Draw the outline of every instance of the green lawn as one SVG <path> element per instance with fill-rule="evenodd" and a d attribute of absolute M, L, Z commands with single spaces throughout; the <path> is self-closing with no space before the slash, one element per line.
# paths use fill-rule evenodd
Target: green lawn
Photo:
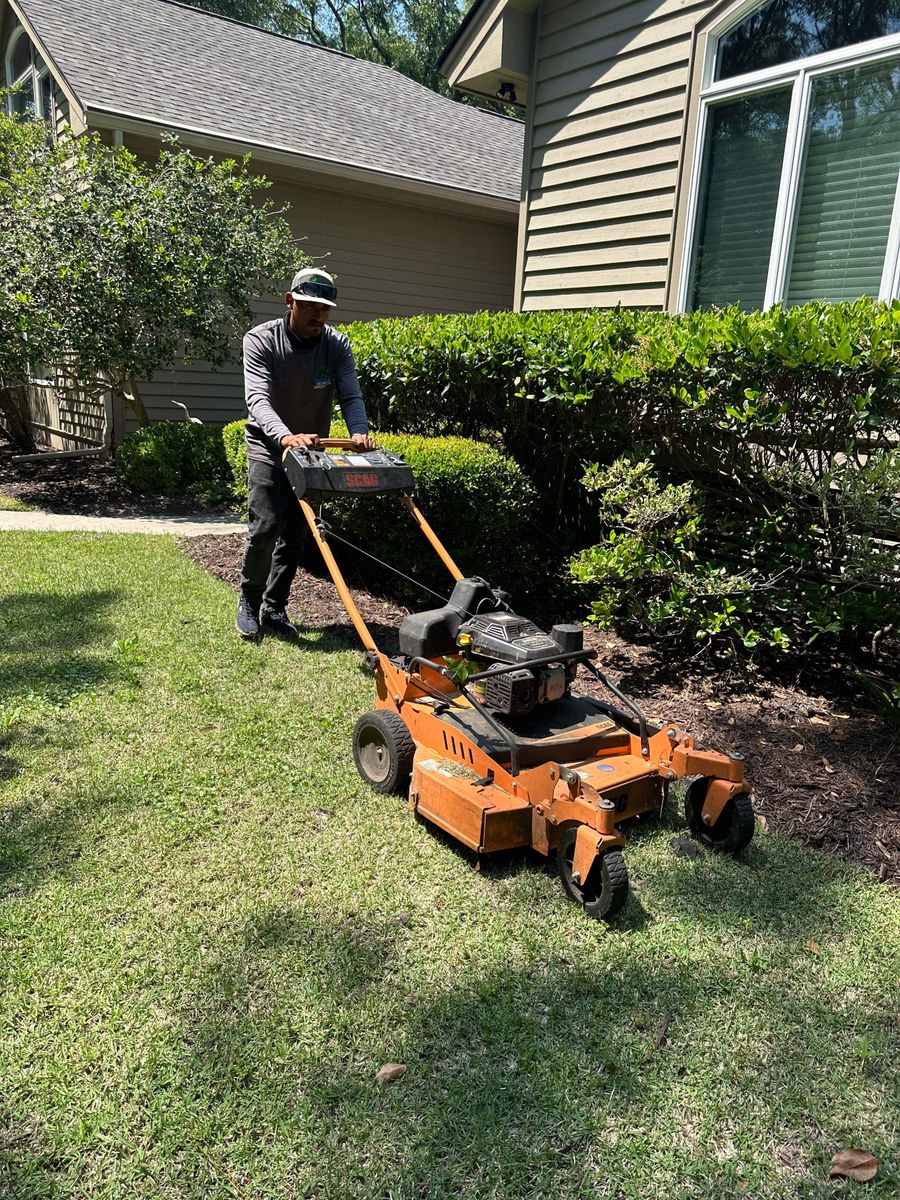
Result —
<path fill-rule="evenodd" d="M 0 538 L 0 973 L 0 1195 L 8 1197 L 288 1200 L 298 1197 L 547 1197 L 553 1200 L 898 1196 L 899 1059 L 900 897 L 859 870 L 763 835 L 740 861 L 677 858 L 668 846 L 677 820 L 640 832 L 627 851 L 635 890 L 621 921 L 611 929 L 583 918 L 539 859 L 522 855 L 480 864 L 412 819 L 402 801 L 373 794 L 356 776 L 349 749 L 352 724 L 373 693 L 356 652 L 320 633 L 292 645 L 243 645 L 233 632 L 234 595 L 185 558 L 168 538 L 4 533 Z M 832 1153 L 861 1146 L 883 1160 L 870 1185 L 826 1181 Z M 402 1080 L 378 1088 L 373 1076 L 385 1061 L 408 1064 Z"/>
<path fill-rule="evenodd" d="M 15 497 L 13 497 L 0 493 L 0 512 L 5 511 L 31 511 L 33 507 Z"/>

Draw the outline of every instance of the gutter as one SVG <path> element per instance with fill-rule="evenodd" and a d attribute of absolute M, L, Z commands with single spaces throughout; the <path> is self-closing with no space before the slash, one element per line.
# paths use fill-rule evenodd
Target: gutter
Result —
<path fill-rule="evenodd" d="M 344 178 L 362 182 L 375 182 L 392 189 L 465 205 L 518 219 L 519 198 L 489 194 L 428 179 L 413 178 L 400 172 L 373 168 L 357 162 L 327 160 L 272 143 L 227 138 L 209 129 L 166 123 L 145 114 L 108 109 L 90 105 L 84 108 L 88 127 L 117 129 L 138 134 L 165 131 L 187 135 L 194 145 L 212 151 L 230 154 L 250 152 L 253 159 L 272 162 L 295 168 L 299 166 L 332 179 Z"/>

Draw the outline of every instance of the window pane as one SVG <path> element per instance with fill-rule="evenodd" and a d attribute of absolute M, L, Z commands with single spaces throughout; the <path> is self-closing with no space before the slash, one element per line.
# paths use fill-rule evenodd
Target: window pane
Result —
<path fill-rule="evenodd" d="M 30 75 L 27 84 L 23 83 L 18 90 L 8 96 L 8 104 L 11 115 L 24 119 L 33 117 L 35 113 L 35 103 L 33 86 Z"/>
<path fill-rule="evenodd" d="M 28 37 L 23 33 L 15 33 L 11 36 L 14 40 L 12 54 L 8 62 L 8 80 L 12 82 L 19 78 L 31 64 L 31 44 Z"/>
<path fill-rule="evenodd" d="M 719 40 L 717 58 L 716 79 L 723 79 L 891 34 L 900 31 L 900 0 L 846 0 L 839 4 L 831 0 L 770 0 Z"/>
<path fill-rule="evenodd" d="M 768 268 L 792 89 L 784 88 L 711 107 L 692 270 L 691 306 L 695 308 L 738 304 L 747 311 L 764 305 Z"/>
<path fill-rule="evenodd" d="M 896 61 L 817 78 L 813 82 L 804 169 L 786 301 L 794 305 L 815 299 L 834 301 L 854 299 L 863 294 L 878 296 L 900 167 L 900 63 Z"/>
<path fill-rule="evenodd" d="M 54 115 L 53 110 L 53 95 L 52 80 L 49 72 L 45 71 L 39 78 L 40 102 L 41 109 L 40 116 L 47 121 L 52 121 Z"/>

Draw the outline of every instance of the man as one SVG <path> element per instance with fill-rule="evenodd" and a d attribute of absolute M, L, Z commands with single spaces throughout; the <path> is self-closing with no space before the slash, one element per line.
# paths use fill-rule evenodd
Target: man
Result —
<path fill-rule="evenodd" d="M 330 429 L 335 389 L 350 436 L 358 449 L 371 449 L 367 418 L 348 338 L 326 324 L 326 318 L 338 302 L 333 277 L 319 268 L 298 270 L 284 299 L 288 310 L 282 318 L 263 323 L 247 333 L 242 344 L 247 408 L 246 437 L 248 459 L 249 523 L 241 577 L 241 594 L 236 620 L 237 633 L 249 640 L 259 640 L 261 628 L 292 640 L 299 635 L 285 612 L 308 528 L 282 466 L 283 453 L 288 447 L 315 448 Z"/>

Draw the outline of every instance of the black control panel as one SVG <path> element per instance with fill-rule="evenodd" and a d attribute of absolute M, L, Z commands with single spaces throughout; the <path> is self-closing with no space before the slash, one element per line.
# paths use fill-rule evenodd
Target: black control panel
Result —
<path fill-rule="evenodd" d="M 411 468 L 397 455 L 383 449 L 364 451 L 346 450 L 330 453 L 321 450 L 293 448 L 284 458 L 284 467 L 290 483 L 298 499 L 310 495 L 324 497 L 344 494 L 353 495 L 398 492 L 413 492 L 414 478 Z"/>

